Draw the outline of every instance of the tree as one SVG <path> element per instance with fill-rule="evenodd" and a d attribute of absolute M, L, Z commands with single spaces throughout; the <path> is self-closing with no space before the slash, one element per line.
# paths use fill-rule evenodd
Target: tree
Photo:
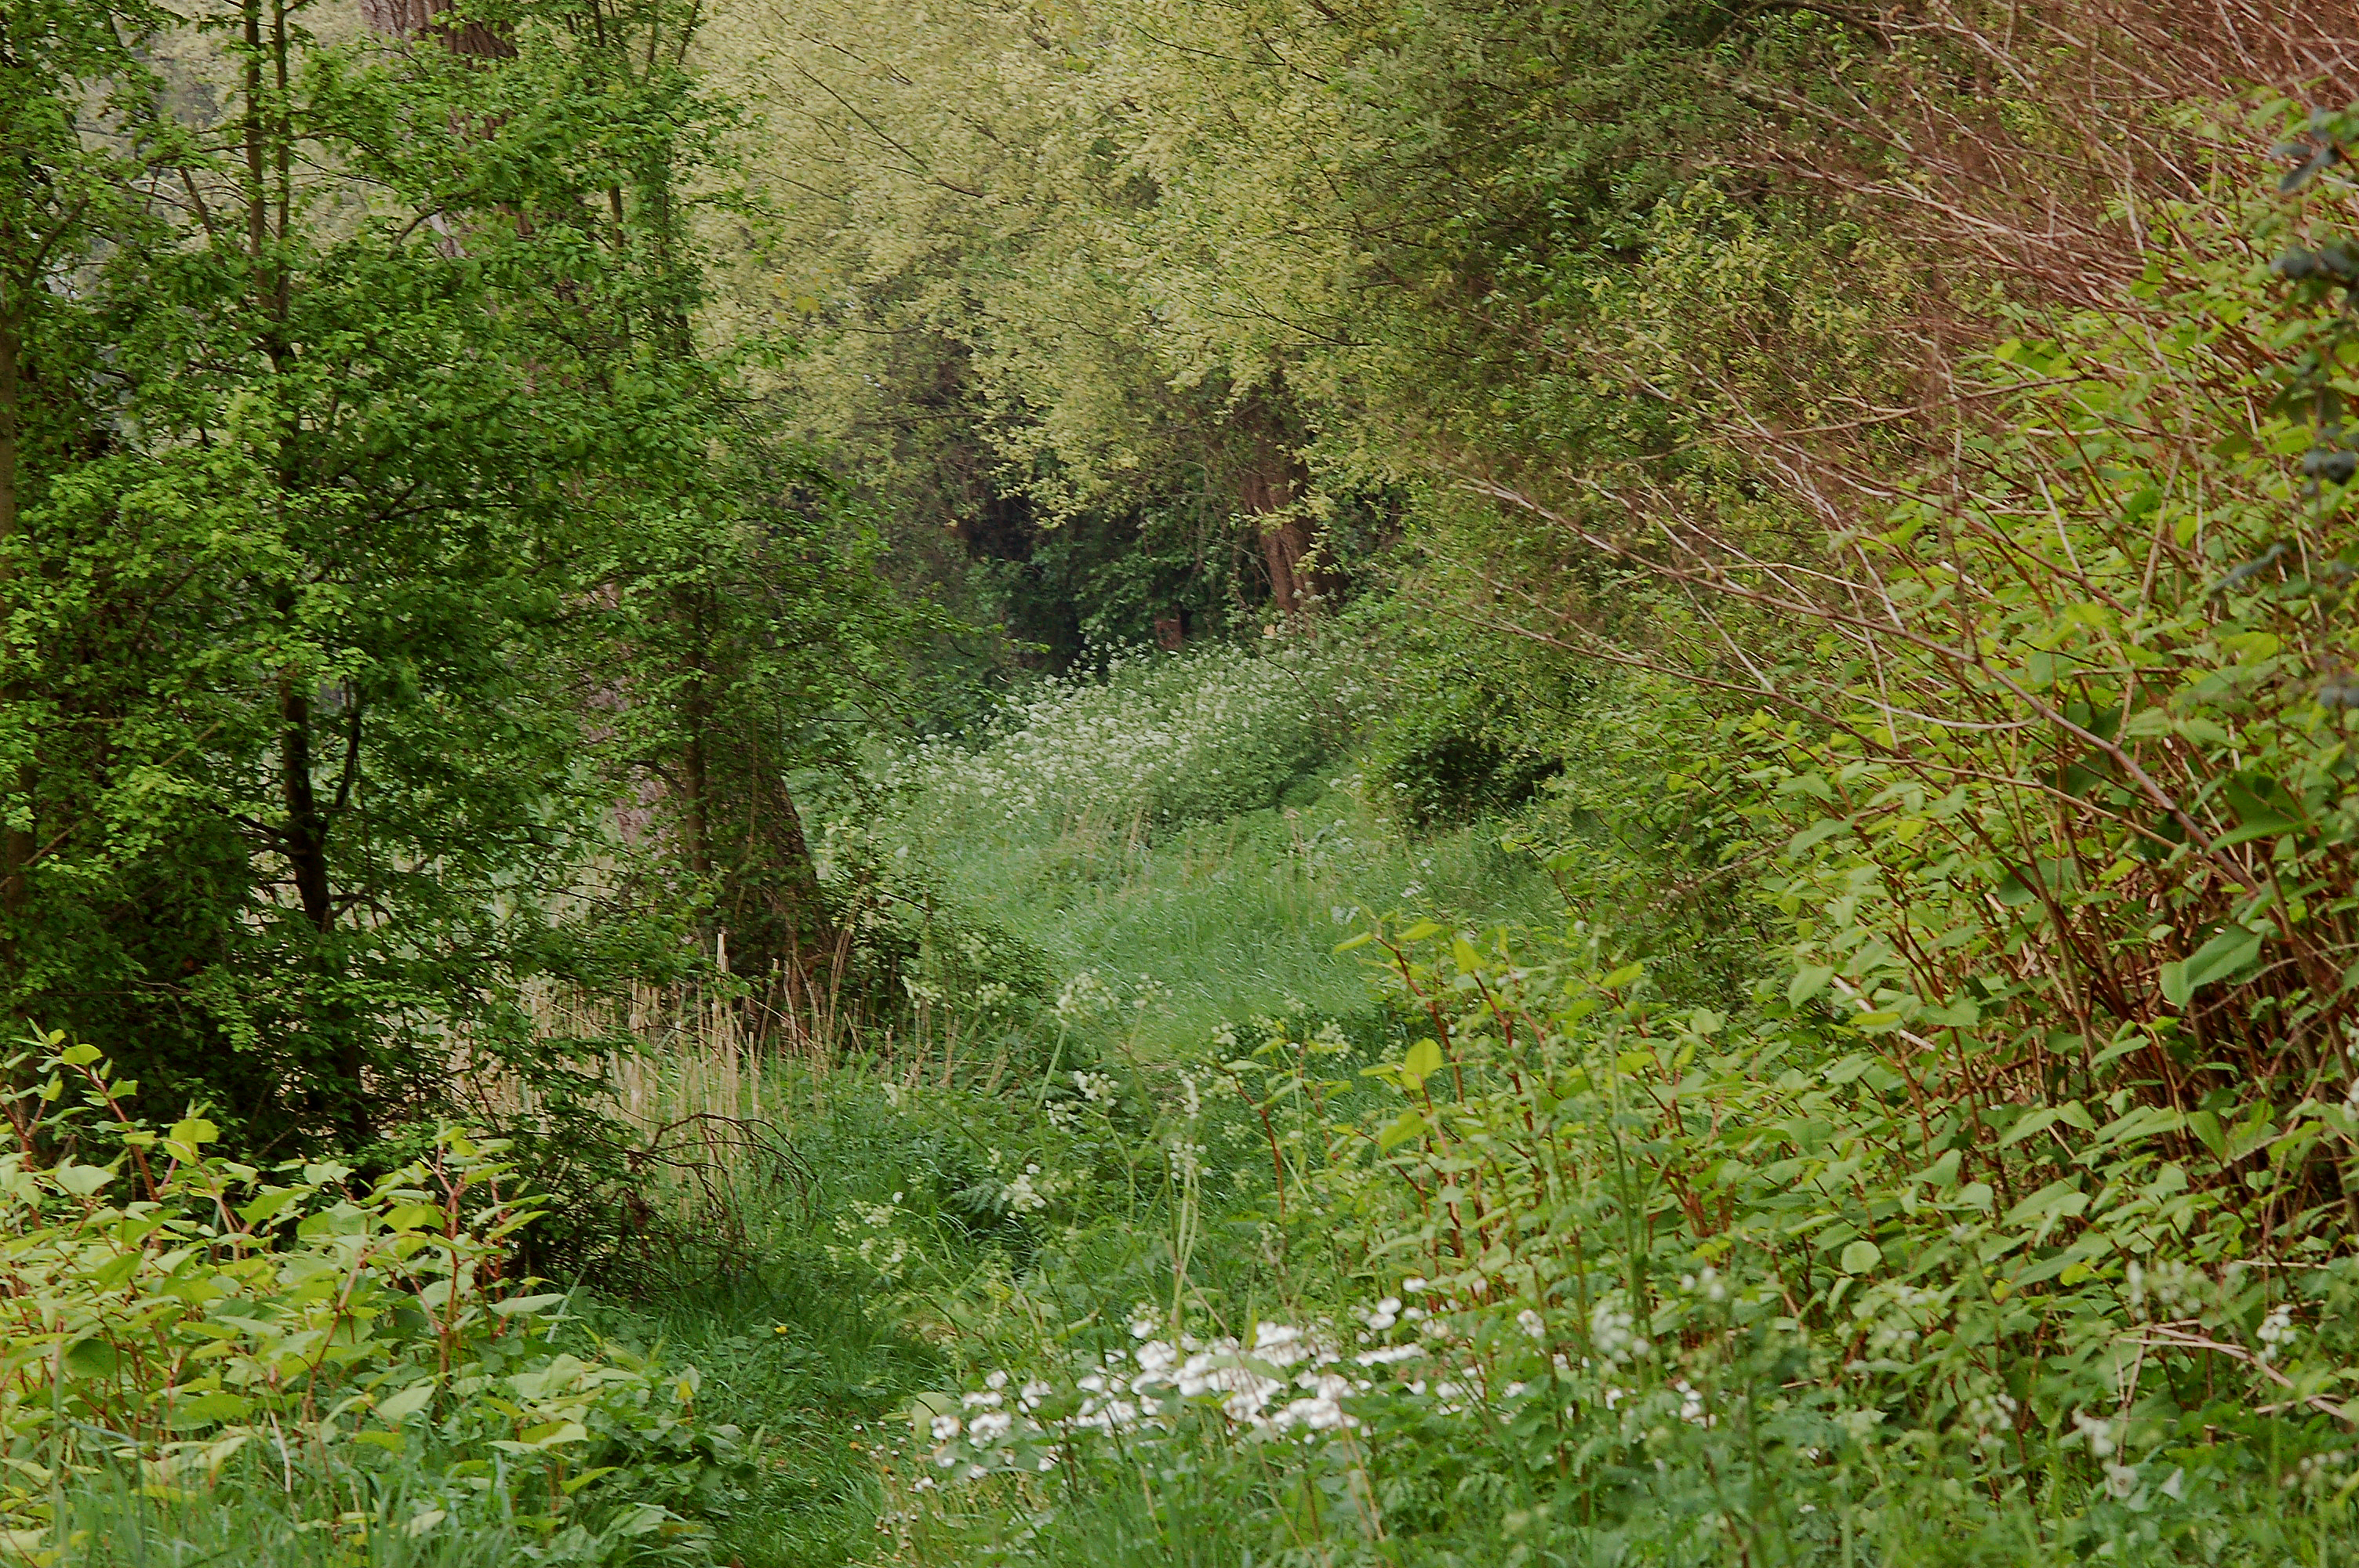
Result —
<path fill-rule="evenodd" d="M 1078 653 L 1083 634 L 1177 637 L 1239 612 L 1292 614 L 1341 586 L 1313 553 L 1332 524 L 1331 560 L 1347 529 L 1312 493 L 1301 453 L 1317 431 L 1280 356 L 1186 352 L 1165 323 L 1172 300 L 1141 247 L 1165 194 L 1139 152 L 1159 110 L 1128 90 L 1123 8 L 958 5 L 919 11 L 862 0 L 789 7 L 755 2 L 724 8 L 706 33 L 701 63 L 766 115 L 745 157 L 749 177 L 780 196 L 781 220 L 743 235 L 745 262 L 727 277 L 715 323 L 745 340 L 791 338 L 799 348 L 777 379 L 799 427 L 904 522 L 907 553 L 955 579 L 970 557 L 982 562 L 976 611 L 1001 613 L 1062 660 Z"/>
<path fill-rule="evenodd" d="M 82 308 L 69 286 L 107 238 L 125 238 L 136 221 L 124 196 L 139 166 L 137 150 L 111 144 L 109 134 L 150 139 L 158 127 L 142 113 L 151 82 L 136 48 L 166 20 L 160 9 L 138 5 L 98 7 L 38 0 L 11 0 L 0 8 L 0 593 L 11 589 L 27 564 L 20 535 L 22 512 L 41 500 L 43 478 L 63 456 L 102 438 L 99 416 L 81 393 Z M 0 825 L 0 923 L 23 911 L 34 863 L 43 855 L 36 824 L 19 800 Z M 14 745 L 0 754 L 0 773 L 22 798 L 38 787 L 37 758 Z M 0 680 L 0 708 L 14 710 L 34 695 L 18 679 Z M 19 959 L 12 934 L 0 924 L 0 969 L 14 969 Z M 103 130 L 86 136 L 82 123 L 95 101 Z M 5 631 L 12 643 L 30 630 L 12 615 Z"/>
<path fill-rule="evenodd" d="M 807 589 L 860 623 L 858 574 L 824 525 L 779 523 L 780 487 L 745 487 L 765 438 L 744 420 L 725 368 L 689 351 L 693 267 L 675 242 L 712 113 L 678 73 L 620 81 L 554 13 L 511 7 L 495 68 L 482 50 L 321 46 L 277 0 L 244 0 L 200 19 L 231 88 L 218 120 L 104 178 L 123 212 L 135 196 L 164 232 L 94 229 L 71 310 L 49 309 L 82 417 L 76 438 L 34 445 L 9 556 L 4 749 L 8 824 L 33 838 L 0 928 L 16 958 L 1 980 L 17 1014 L 106 1040 L 152 1087 L 212 1099 L 257 1147 L 364 1142 L 435 1107 L 470 1058 L 533 1078 L 566 1070 L 525 1009 L 528 983 L 599 983 L 669 960 L 691 909 L 669 905 L 658 842 L 631 845 L 615 825 L 657 720 L 643 712 L 679 666 L 645 608 L 679 586 L 760 571 L 730 552 L 790 531 Z M 153 114 L 155 82 L 127 72 L 126 124 Z M 811 678 L 792 697 L 806 708 L 842 697 Z"/>

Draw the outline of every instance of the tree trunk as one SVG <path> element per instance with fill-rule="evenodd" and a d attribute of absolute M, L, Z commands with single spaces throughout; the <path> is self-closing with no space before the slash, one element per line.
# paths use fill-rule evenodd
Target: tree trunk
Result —
<path fill-rule="evenodd" d="M 361 0 L 360 9 L 364 21 L 373 29 L 390 38 L 405 39 L 430 32 L 453 54 L 485 59 L 515 58 L 518 50 L 502 28 L 473 20 L 454 27 L 434 25 L 433 17 L 451 9 L 448 0 Z"/>
<path fill-rule="evenodd" d="M 1312 557 L 1317 540 L 1310 520 L 1292 509 L 1303 485 L 1303 470 L 1278 420 L 1256 403 L 1242 414 L 1239 421 L 1248 444 L 1234 482 L 1239 505 L 1256 528 L 1259 549 L 1269 579 L 1272 601 L 1280 614 L 1289 617 L 1310 611 L 1330 590 L 1323 573 L 1305 563 Z"/>
<path fill-rule="evenodd" d="M 284 821 L 279 844 L 289 867 L 302 914 L 313 935 L 312 972 L 324 981 L 332 981 L 338 973 L 331 948 L 335 926 L 335 904 L 329 857 L 329 841 L 334 817 L 319 804 L 313 774 L 312 704 L 294 671 L 280 675 L 278 693 L 281 723 L 279 762 Z M 337 1102 L 322 1108 L 332 1114 L 349 1150 L 356 1151 L 371 1141 L 374 1132 L 364 1075 L 367 1058 L 364 1029 L 332 989 L 315 998 L 312 1011 L 319 1032 L 333 1042 Z M 359 716 L 355 709 L 338 806 L 343 804 L 356 763 Z"/>
<path fill-rule="evenodd" d="M 0 610 L 5 610 L 15 568 L 7 555 L 18 532 L 17 471 L 20 437 L 21 360 L 26 312 L 10 300 L 0 298 Z M 35 837 L 29 818 L 21 827 L 13 821 L 0 827 L 0 962 L 12 973 L 16 971 L 14 924 L 24 909 L 29 890 L 29 871 L 35 849 Z M 14 793 L 24 795 L 26 812 L 30 813 L 34 775 L 29 766 L 12 784 Z M 25 696 L 20 682 L 0 682 L 0 705 L 14 706 Z"/>
<path fill-rule="evenodd" d="M 684 696 L 683 713 L 685 735 L 680 761 L 683 850 L 691 874 L 701 881 L 710 877 L 712 869 L 708 816 L 709 773 L 706 739 L 709 721 L 701 676 L 693 678 Z"/>
<path fill-rule="evenodd" d="M 310 704 L 291 672 L 282 674 L 279 683 L 281 722 L 280 754 L 282 796 L 286 813 L 283 844 L 305 918 L 323 937 L 333 926 L 333 900 L 327 855 L 328 820 L 319 808 L 312 776 Z"/>

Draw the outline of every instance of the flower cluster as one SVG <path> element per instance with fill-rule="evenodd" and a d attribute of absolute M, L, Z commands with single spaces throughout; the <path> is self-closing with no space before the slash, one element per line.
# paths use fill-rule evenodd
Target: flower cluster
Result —
<path fill-rule="evenodd" d="M 1139 1308 L 1131 1325 L 1135 1346 L 1107 1350 L 1062 1387 L 1035 1379 L 1019 1384 L 1005 1370 L 990 1373 L 983 1389 L 962 1395 L 959 1410 L 934 1412 L 926 1427 L 937 1444 L 933 1463 L 957 1478 L 1051 1468 L 1073 1436 L 1093 1432 L 1145 1435 L 1171 1428 L 1185 1409 L 1211 1411 L 1241 1435 L 1256 1438 L 1305 1437 L 1359 1429 L 1345 1400 L 1375 1391 L 1393 1368 L 1430 1363 L 1451 1335 L 1427 1333 L 1404 1343 L 1387 1343 L 1384 1336 L 1397 1325 L 1428 1330 L 1438 1321 L 1390 1296 L 1355 1314 L 1364 1326 L 1346 1342 L 1332 1323 L 1260 1323 L 1247 1338 L 1162 1334 L 1152 1309 Z M 1396 1385 L 1408 1393 L 1432 1396 L 1444 1412 L 1462 1412 L 1479 1390 L 1479 1372 L 1408 1377 Z"/>
<path fill-rule="evenodd" d="M 889 1204 L 871 1204 L 855 1199 L 849 1205 L 853 1214 L 836 1217 L 831 1227 L 842 1240 L 823 1243 L 823 1250 L 831 1261 L 842 1266 L 855 1262 L 886 1280 L 898 1280 L 916 1255 L 908 1238 L 894 1228 L 902 1195 L 897 1192 Z"/>
<path fill-rule="evenodd" d="M 1028 698 L 1009 704 L 976 751 L 946 741 L 922 743 L 896 762 L 890 779 L 932 812 L 963 811 L 1008 823 L 1135 817 L 1160 827 L 1266 806 L 1302 767 L 1331 748 L 1335 722 L 1353 719 L 1371 702 L 1365 684 L 1348 657 L 1306 643 L 1261 653 L 1219 646 L 1179 655 L 1147 652 L 1116 656 L 1103 677 L 1044 681 Z"/>
<path fill-rule="evenodd" d="M 1870 1287 L 1855 1300 L 1850 1311 L 1864 1351 L 1846 1364 L 1849 1370 L 1889 1369 L 1911 1361 L 1923 1336 L 1938 1324 L 1950 1308 L 1947 1292 L 1898 1281 L 1881 1281 Z"/>
<path fill-rule="evenodd" d="M 1973 1447 L 1987 1456 L 2000 1453 L 2007 1437 L 2017 1432 L 2021 1405 L 2006 1392 L 1993 1390 L 1970 1396 L 1960 1408 L 1960 1422 L 1972 1435 Z"/>
<path fill-rule="evenodd" d="M 2213 1282 L 2197 1268 L 2178 1260 L 2168 1260 L 2149 1265 L 2133 1260 L 2125 1269 L 2125 1285 L 2132 1314 L 2140 1318 L 2168 1321 L 2190 1319 L 2198 1315 L 2213 1292 Z"/>

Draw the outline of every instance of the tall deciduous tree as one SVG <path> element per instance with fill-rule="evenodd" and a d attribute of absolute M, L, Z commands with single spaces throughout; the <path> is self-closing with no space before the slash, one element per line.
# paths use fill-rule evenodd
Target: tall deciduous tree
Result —
<path fill-rule="evenodd" d="M 787 729 L 842 698 L 817 672 L 869 626 L 864 576 L 823 503 L 760 478 L 775 463 L 716 366 L 686 341 L 695 272 L 678 238 L 712 112 L 677 71 L 619 78 L 560 12 L 506 7 L 494 49 L 320 46 L 280 0 L 242 0 L 207 12 L 180 61 L 218 80 L 226 107 L 185 139 L 92 176 L 108 200 L 70 279 L 61 255 L 37 276 L 59 435 L 18 442 L 23 501 L 8 544 L 0 806 L 22 849 L 0 930 L 14 957 L 0 982 L 16 1012 L 104 1039 L 152 1086 L 211 1099 L 260 1145 L 364 1141 L 435 1106 L 459 1062 L 485 1054 L 528 1076 L 564 1070 L 525 1016 L 522 988 L 536 978 L 596 983 L 674 952 L 692 906 L 654 845 L 626 843 L 613 813 L 676 718 L 653 707 L 708 650 L 677 638 L 676 598 L 770 574 L 782 550 L 797 566 L 794 631 L 755 626 L 745 640 L 794 643 L 799 678 L 765 687 Z M 58 162 L 121 156 L 124 131 L 73 124 L 74 84 L 55 70 Z M 157 90 L 118 49 L 82 73 L 125 86 L 125 125 L 151 118 Z M 5 212 L 60 211 L 34 164 L 0 168 Z M 31 49 L 61 59 L 77 7 L 60 6 Z M 440 14 L 432 25 L 462 42 L 476 21 Z"/>
<path fill-rule="evenodd" d="M 103 244 L 141 230 L 126 195 L 140 172 L 140 148 L 159 128 L 145 111 L 152 82 L 137 48 L 167 20 L 160 9 L 145 5 L 92 5 L 52 0 L 9 0 L 0 6 L 0 592 L 9 592 L 38 561 L 26 547 L 21 518 L 43 498 L 45 480 L 59 462 L 105 436 L 85 395 L 88 354 L 87 303 L 74 297 L 72 281 Z M 0 744 L 0 776 L 13 787 L 0 831 L 0 970 L 22 961 L 7 922 L 25 910 L 34 865 L 42 857 L 41 823 L 29 809 L 40 759 L 20 744 Z M 20 678 L 0 678 L 0 708 L 18 710 L 38 697 Z M 31 618 L 12 612 L 0 626 L 0 639 L 12 645 L 38 634 Z"/>

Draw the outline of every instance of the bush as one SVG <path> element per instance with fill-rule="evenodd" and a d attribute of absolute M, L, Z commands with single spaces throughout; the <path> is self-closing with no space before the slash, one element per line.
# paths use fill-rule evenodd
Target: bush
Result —
<path fill-rule="evenodd" d="M 51 1035 L 5 1065 L 38 1074 L 5 1101 L 16 1145 L 0 1158 L 0 1520 L 11 1548 L 38 1563 L 82 1561 L 127 1545 L 84 1538 L 106 1497 L 126 1499 L 108 1529 L 137 1529 L 144 1501 L 164 1521 L 180 1508 L 217 1505 L 364 1549 L 380 1532 L 431 1549 L 437 1531 L 512 1537 L 549 1561 L 701 1560 L 700 1514 L 727 1489 L 737 1433 L 697 1422 L 693 1368 L 668 1377 L 637 1357 L 566 1349 L 558 1295 L 506 1275 L 508 1247 L 535 1215 L 529 1192 L 497 1144 L 445 1129 L 421 1159 L 367 1183 L 336 1162 L 253 1167 L 210 1152 L 219 1130 L 199 1114 L 160 1129 L 134 1119 L 125 1104 L 134 1091 L 96 1048 Z"/>

